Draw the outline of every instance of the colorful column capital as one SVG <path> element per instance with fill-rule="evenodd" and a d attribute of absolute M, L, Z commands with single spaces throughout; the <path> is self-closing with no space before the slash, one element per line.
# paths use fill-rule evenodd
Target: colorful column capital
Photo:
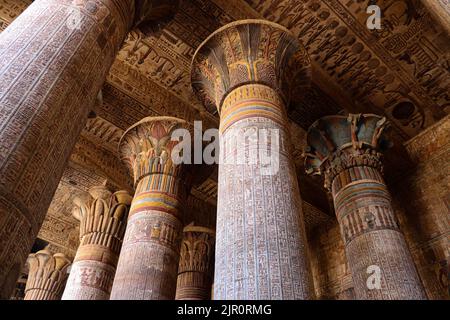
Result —
<path fill-rule="evenodd" d="M 182 235 L 184 203 L 190 182 L 188 171 L 183 168 L 191 159 L 186 157 L 191 153 L 183 147 L 190 148 L 192 133 L 189 123 L 181 119 L 170 117 L 147 117 L 135 124 L 126 131 L 119 143 L 119 151 L 122 159 L 128 166 L 134 174 L 135 194 L 131 205 L 127 227 L 111 294 L 111 299 L 149 300 L 154 299 L 173 299 L 175 296 L 180 247 Z"/>
<path fill-rule="evenodd" d="M 215 239 L 215 230 L 199 226 L 189 225 L 183 228 L 183 237 L 180 263 L 178 271 L 179 274 L 186 272 L 201 272 L 206 274 L 212 282 L 213 262 Z"/>
<path fill-rule="evenodd" d="M 307 135 L 307 146 L 305 149 L 305 168 L 307 173 L 313 175 L 325 175 L 325 187 L 329 190 L 334 177 L 344 170 L 356 166 L 368 166 L 377 169 L 380 173 L 383 171 L 382 160 L 382 152 L 391 145 L 385 134 L 389 124 L 386 118 L 377 115 L 369 114 L 350 114 L 348 117 L 344 116 L 328 116 L 320 119 L 313 124 L 309 129 Z"/>
<path fill-rule="evenodd" d="M 153 174 L 168 174 L 177 177 L 181 174 L 181 166 L 173 162 L 172 152 L 179 141 L 172 140 L 172 133 L 178 129 L 187 129 L 186 134 L 189 132 L 190 124 L 184 120 L 172 117 L 148 117 L 143 119 L 128 129 L 122 137 L 119 143 L 119 151 L 122 159 L 131 170 L 134 176 L 135 187 L 143 177 Z M 182 136 L 182 142 L 186 139 L 190 139 L 190 136 Z"/>
<path fill-rule="evenodd" d="M 72 214 L 80 221 L 80 243 L 62 299 L 67 300 L 105 300 L 109 299 L 121 247 L 126 228 L 128 214 L 132 197 L 127 191 L 118 191 L 113 193 L 104 186 L 96 186 L 89 189 L 90 196 L 86 199 L 75 198 L 75 207 Z"/>
<path fill-rule="evenodd" d="M 292 97 L 294 87 L 296 92 L 302 93 L 301 87 L 309 85 L 311 76 L 311 63 L 306 51 L 295 36 L 287 29 L 275 23 L 263 20 L 241 20 L 229 24 L 212 33 L 198 48 L 193 58 L 191 70 L 191 78 L 194 91 L 205 106 L 211 113 L 221 112 L 223 102 L 229 93 L 241 86 L 249 84 L 260 84 L 265 85 L 276 91 L 282 98 L 286 105 Z"/>
<path fill-rule="evenodd" d="M 336 215 L 345 247 L 346 256 L 351 273 L 357 299 L 374 299 L 378 300 L 391 299 L 424 299 L 425 295 L 410 252 L 391 204 L 391 197 L 382 175 L 382 152 L 389 144 L 384 132 L 388 124 L 385 118 L 373 114 L 359 115 L 351 114 L 347 116 L 331 116 L 320 119 L 309 128 L 307 136 L 308 145 L 305 162 L 306 171 L 310 174 L 325 174 L 325 186 L 332 195 Z M 373 271 L 377 274 L 372 277 Z"/>

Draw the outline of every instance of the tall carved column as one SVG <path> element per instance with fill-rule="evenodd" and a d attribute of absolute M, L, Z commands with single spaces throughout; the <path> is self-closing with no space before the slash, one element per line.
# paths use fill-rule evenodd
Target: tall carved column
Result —
<path fill-rule="evenodd" d="M 70 155 L 105 79 L 107 73 L 127 33 L 132 26 L 135 13 L 139 21 L 144 21 L 147 15 L 154 19 L 159 11 L 151 1 L 117 0 L 40 0 L 32 3 L 13 23 L 0 34 L 0 298 L 9 298 L 22 267 L 36 237 Z"/>
<path fill-rule="evenodd" d="M 214 262 L 215 231 L 204 227 L 189 225 L 184 228 L 183 233 L 184 236 L 181 247 L 180 261 L 178 269 L 178 276 L 176 294 L 176 300 L 209 300 L 211 297 L 211 290 L 213 278 Z"/>
<path fill-rule="evenodd" d="M 125 231 L 127 217 L 132 198 L 127 191 L 119 191 L 113 194 L 104 186 L 90 188 L 89 193 L 93 197 L 84 203 L 78 199 L 74 214 L 80 222 L 80 246 L 75 257 L 62 299 L 67 300 L 108 300 L 110 295 L 123 238 Z"/>
<path fill-rule="evenodd" d="M 304 49 L 288 30 L 276 24 L 261 20 L 245 20 L 232 23 L 216 31 L 200 46 L 195 55 L 192 68 L 192 83 L 194 90 L 207 108 L 213 113 L 216 107 L 220 115 L 220 135 L 221 141 L 218 194 L 217 238 L 215 268 L 215 287 L 214 295 L 216 299 L 308 299 L 313 297 L 313 292 L 303 219 L 301 211 L 301 202 L 291 149 L 286 111 L 286 105 L 291 98 L 292 87 L 301 92 L 303 84 L 309 81 L 310 61 Z M 270 153 L 269 161 L 261 156 Z"/>
<path fill-rule="evenodd" d="M 384 135 L 387 119 L 374 115 L 352 115 L 346 116 L 331 116 L 320 119 L 310 127 L 307 137 L 308 146 L 306 152 L 305 166 L 309 174 L 323 174 L 325 178 L 325 186 L 332 194 L 336 213 L 345 245 L 345 250 L 352 276 L 357 299 L 426 299 L 425 294 L 410 253 L 392 208 L 390 195 L 382 176 L 381 152 L 388 143 Z"/>
<path fill-rule="evenodd" d="M 29 272 L 25 290 L 25 295 L 24 300 L 60 300 L 64 290 L 68 275 L 68 268 L 70 265 L 70 261 L 63 254 L 59 253 L 53 254 L 47 250 L 42 250 L 34 254 L 30 254 L 27 261 L 29 265 Z"/>
<path fill-rule="evenodd" d="M 187 191 L 185 171 L 182 164 L 178 164 L 172 160 L 172 152 L 179 142 L 170 140 L 174 130 L 184 128 L 188 125 L 184 120 L 170 117 L 150 117 L 142 120 L 127 130 L 121 140 L 119 146 L 122 157 L 127 163 L 134 174 L 134 181 L 136 190 L 131 206 L 126 231 L 112 290 L 111 299 L 150 300 L 174 299 L 176 291 L 177 273 L 182 235 L 182 214 Z"/>

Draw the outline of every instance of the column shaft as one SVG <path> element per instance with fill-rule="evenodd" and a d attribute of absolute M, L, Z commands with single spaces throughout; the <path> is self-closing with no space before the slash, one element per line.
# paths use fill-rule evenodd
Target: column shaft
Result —
<path fill-rule="evenodd" d="M 444 29 L 450 36 L 450 0 L 421 0 L 423 4 L 430 13 L 436 20 Z"/>
<path fill-rule="evenodd" d="M 198 49 L 193 60 L 192 75 L 192 86 L 197 95 L 212 113 L 215 107 L 220 115 L 220 136 L 221 140 L 218 193 L 217 237 L 214 288 L 214 298 L 219 299 L 309 299 L 314 296 L 300 197 L 290 142 L 286 109 L 286 103 L 292 99 L 301 99 L 301 93 L 310 81 L 310 60 L 305 50 L 294 36 L 288 30 L 277 24 L 261 20 L 243 20 L 228 24 L 210 35 Z"/>
<path fill-rule="evenodd" d="M 373 114 L 361 115 L 350 114 L 349 116 L 329 116 L 318 120 L 309 128 L 307 138 L 308 144 L 305 161 L 305 166 L 309 174 L 325 174 L 325 187 L 332 193 L 336 214 L 345 246 L 346 257 L 352 276 L 356 298 L 380 300 L 393 299 L 426 299 L 425 294 L 410 252 L 393 211 L 389 192 L 382 176 L 382 151 L 390 144 L 384 132 L 388 125 L 385 118 Z"/>
<path fill-rule="evenodd" d="M 301 212 L 301 200 L 294 165 L 291 157 L 284 104 L 274 89 L 264 85 L 250 84 L 238 88 L 231 92 L 224 102 L 221 115 L 221 132 L 222 136 L 221 161 L 219 168 L 216 261 L 215 274 L 215 299 L 299 299 L 310 298 L 312 293 L 309 264 L 303 222 Z M 260 158 L 260 151 L 271 155 L 278 163 L 272 162 L 273 168 L 265 167 Z M 257 155 L 256 161 L 251 160 L 252 155 Z M 266 131 L 267 139 L 263 139 Z M 272 148 L 278 146 L 279 150 Z"/>
<path fill-rule="evenodd" d="M 169 300 L 175 297 L 181 235 L 183 226 L 179 216 L 179 203 L 178 196 L 172 187 L 176 188 L 179 183 L 176 179 L 170 176 L 160 174 L 156 174 L 142 179 L 136 190 L 133 200 L 117 271 L 112 292 L 111 299 L 152 300 Z M 161 186 L 162 182 L 168 189 Z"/>
<path fill-rule="evenodd" d="M 355 292 L 358 299 L 422 299 L 426 298 L 411 255 L 392 208 L 390 196 L 382 177 L 378 170 L 368 166 L 357 166 L 344 170 L 335 177 L 332 183 L 332 192 L 336 213 L 345 245 L 346 255 L 352 275 Z M 376 275 L 379 269 L 380 273 L 380 286 L 378 291 Z"/>
<path fill-rule="evenodd" d="M 32 3 L 9 27 L 0 34 L 0 231 L 0 297 L 9 297 L 22 266 L 31 248 L 47 210 L 69 157 L 105 79 L 106 75 L 131 24 L 134 10 L 134 0 L 82 0 L 78 1 L 40 0 Z"/>

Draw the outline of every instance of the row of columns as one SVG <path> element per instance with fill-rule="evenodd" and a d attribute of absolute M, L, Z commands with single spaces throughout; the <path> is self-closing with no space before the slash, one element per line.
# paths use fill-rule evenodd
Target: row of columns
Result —
<path fill-rule="evenodd" d="M 118 254 L 121 248 L 130 197 L 126 191 L 120 191 L 112 195 L 103 185 L 93 189 L 104 191 L 104 195 L 109 193 L 110 197 L 102 198 L 95 198 L 89 202 L 98 204 L 88 209 L 87 213 L 103 211 L 105 204 L 100 202 L 116 202 L 106 211 L 114 214 L 110 216 L 92 215 L 80 218 L 80 229 L 108 229 L 112 231 L 107 232 L 92 231 L 92 233 L 81 232 L 81 243 L 73 263 L 64 254 L 58 253 L 54 254 L 46 249 L 29 255 L 27 262 L 28 268 L 28 277 L 25 289 L 25 300 L 109 300 L 116 271 Z M 211 298 L 211 292 L 213 273 L 213 262 L 215 234 L 214 230 L 204 227 L 189 225 L 184 228 L 178 271 L 176 275 L 176 300 L 207 300 Z M 125 299 L 131 299 L 128 295 Z M 86 207 L 86 203 L 81 205 Z"/>
<path fill-rule="evenodd" d="M 177 143 L 167 139 L 167 135 L 184 122 L 178 119 L 154 117 L 145 119 L 132 128 L 124 135 L 124 153 L 137 174 L 136 183 L 147 187 L 138 188 L 133 200 L 125 190 L 112 194 L 104 187 L 95 187 L 90 192 L 93 199 L 78 203 L 76 215 L 80 220 L 80 233 L 81 241 L 62 299 L 78 299 L 99 300 L 108 299 L 113 287 L 111 299 L 192 299 L 205 300 L 210 298 L 212 282 L 215 235 L 213 230 L 189 224 L 181 231 L 182 196 L 186 189 L 181 181 L 173 181 L 182 174 L 173 170 L 175 165 L 164 154 L 170 154 Z M 325 187 L 332 195 L 357 298 L 362 299 L 425 299 L 426 297 L 404 238 L 392 209 L 390 196 L 382 176 L 382 152 L 389 144 L 384 134 L 387 124 L 386 119 L 375 115 L 352 115 L 347 116 L 331 116 L 320 119 L 310 127 L 307 136 L 308 144 L 305 155 L 305 166 L 308 174 L 325 175 Z M 26 299 L 55 299 L 62 294 L 63 284 L 67 278 L 64 273 L 70 261 L 60 255 L 51 256 L 48 252 L 41 251 L 29 257 L 30 274 L 26 289 Z M 224 281 L 217 278 L 217 269 L 234 267 L 229 265 L 222 266 L 220 258 L 216 255 L 216 273 L 215 288 L 235 278 L 230 277 Z M 119 260 L 119 254 L 130 204 L 131 209 L 125 238 Z M 142 213 L 140 219 L 132 220 L 132 214 Z M 172 169 L 169 176 L 161 176 L 163 171 L 168 174 L 168 166 Z M 115 272 L 118 258 L 120 268 Z M 243 285 L 236 285 L 234 289 L 241 289 Z M 228 237 L 234 239 L 234 234 L 228 233 Z M 214 296 L 222 293 L 215 291 Z"/>
<path fill-rule="evenodd" d="M 69 157 L 95 103 L 97 95 L 104 83 L 108 72 L 128 32 L 138 23 L 147 22 L 155 24 L 161 18 L 166 18 L 170 7 L 176 7 L 177 0 L 158 1 L 151 0 L 41 0 L 34 2 L 0 34 L 0 298 L 6 299 L 10 296 L 23 265 L 37 235 Z"/>
<path fill-rule="evenodd" d="M 207 109 L 219 113 L 221 141 L 218 192 L 217 239 L 215 247 L 214 299 L 313 299 L 314 295 L 301 203 L 289 134 L 286 107 L 292 100 L 301 99 L 303 88 L 310 79 L 311 62 L 295 36 L 279 25 L 261 20 L 244 20 L 232 23 L 216 31 L 201 44 L 194 57 L 192 67 L 192 84 L 194 90 Z M 0 100 L 2 104 L 0 138 L 2 151 L 0 157 L 0 285 L 3 293 L 7 292 L 39 228 L 67 159 L 117 51 L 132 23 L 136 5 L 141 2 L 110 0 L 64 2 L 52 0 L 35 1 L 0 37 Z M 144 119 L 126 131 L 120 142 L 120 154 L 134 175 L 135 193 L 133 198 L 125 192 L 111 194 L 104 190 L 94 190 L 89 201 L 79 206 L 81 241 L 64 295 L 66 299 L 175 299 L 179 283 L 179 298 L 207 297 L 211 280 L 212 236 L 197 228 L 185 230 L 185 240 L 202 233 L 201 243 L 183 241 L 183 211 L 190 186 L 190 172 L 184 164 L 175 163 L 171 156 L 179 141 L 172 141 L 171 134 L 178 129 L 191 130 L 185 120 L 168 117 L 153 117 Z M 388 193 L 379 171 L 379 142 L 383 133 L 384 121 L 374 116 L 353 116 L 348 120 L 334 117 L 321 121 L 309 131 L 307 165 L 315 174 L 324 172 L 334 199 L 358 298 L 424 298 L 423 290 L 391 207 Z M 48 278 L 63 279 L 64 267 L 59 256 L 39 260 L 38 266 L 60 266 Z M 366 269 L 376 265 L 381 271 L 381 286 L 374 291 L 368 287 Z M 68 29 L 66 9 L 74 5 L 84 14 L 76 29 Z M 249 161 L 242 160 L 255 151 L 259 156 Z M 40 280 L 30 282 L 30 295 L 35 283 L 48 283 Z M 35 80 L 26 82 L 27 76 L 33 76 Z M 51 274 L 39 271 L 39 277 Z M 270 155 L 268 163 L 262 155 Z"/>

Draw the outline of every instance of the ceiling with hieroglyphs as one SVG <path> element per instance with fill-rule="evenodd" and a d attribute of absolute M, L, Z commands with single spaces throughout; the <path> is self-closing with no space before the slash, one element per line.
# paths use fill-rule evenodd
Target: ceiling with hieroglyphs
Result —
<path fill-rule="evenodd" d="M 366 8 L 374 1 L 366 0 L 182 0 L 176 16 L 157 34 L 149 35 L 136 29 L 130 33 L 112 67 L 103 90 L 103 97 L 93 111 L 71 158 L 40 234 L 41 238 L 69 251 L 77 248 L 77 223 L 71 215 L 72 197 L 85 193 L 88 188 L 97 184 L 107 184 L 114 188 L 131 188 L 130 175 L 117 157 L 117 144 L 124 130 L 144 117 L 152 115 L 169 115 L 183 118 L 189 121 L 202 120 L 204 129 L 218 126 L 218 115 L 207 111 L 193 94 L 190 84 L 190 63 L 196 48 L 207 36 L 220 27 L 232 21 L 247 18 L 262 18 L 281 24 L 292 31 L 305 46 L 313 62 L 313 83 L 301 102 L 288 106 L 294 150 L 308 225 L 313 228 L 330 219 L 327 196 L 321 190 L 321 182 L 305 176 L 302 170 L 302 151 L 304 144 L 305 130 L 316 120 L 325 115 L 350 112 L 374 113 L 386 116 L 392 124 L 392 136 L 397 146 L 436 122 L 450 112 L 449 39 L 446 33 L 421 4 L 421 0 L 388 0 L 376 1 L 383 13 L 381 30 L 369 30 L 366 26 L 367 15 Z M 202 219 L 208 224 L 214 224 L 215 204 L 217 193 L 217 172 L 214 172 L 193 190 L 188 206 L 202 217 L 188 216 L 188 220 Z M 0 0 L 0 32 L 27 6 L 32 0 Z M 405 160 L 398 149 L 387 160 L 398 166 Z"/>

